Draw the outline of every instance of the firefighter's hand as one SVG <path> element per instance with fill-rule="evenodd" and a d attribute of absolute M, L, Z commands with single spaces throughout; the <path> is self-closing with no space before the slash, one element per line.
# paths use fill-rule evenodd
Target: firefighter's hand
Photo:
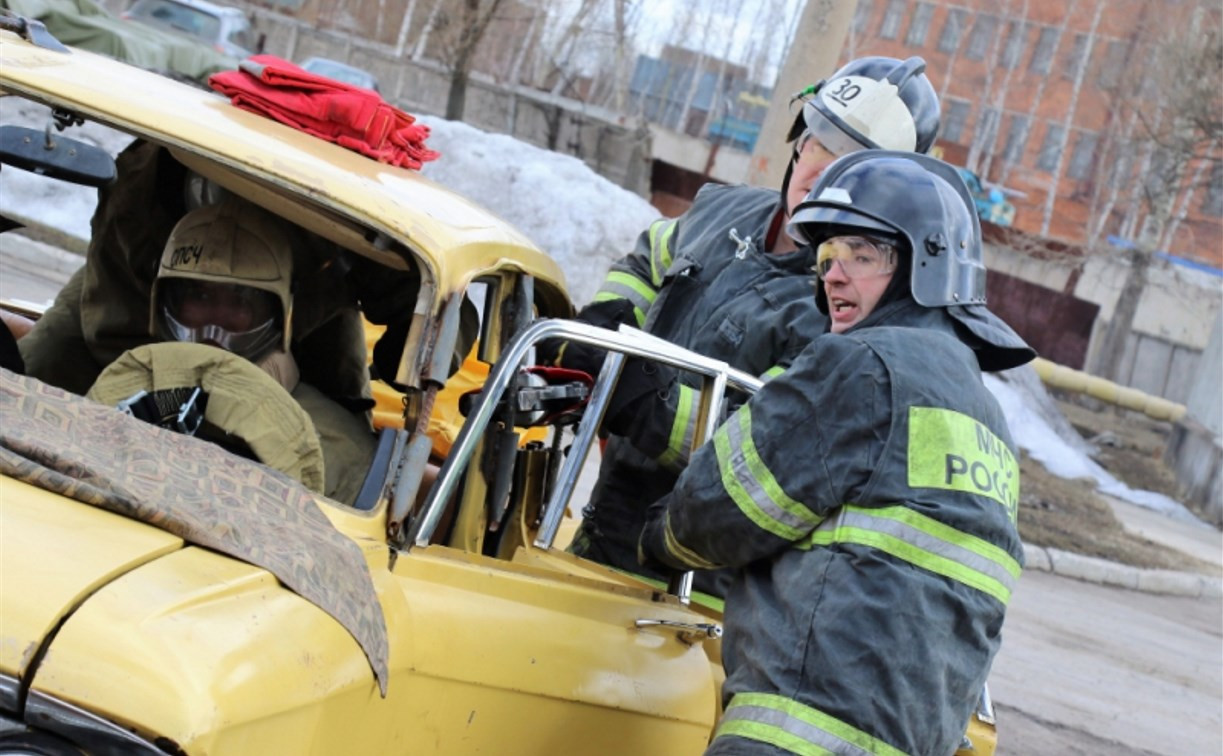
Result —
<path fill-rule="evenodd" d="M 677 379 L 675 368 L 638 358 L 629 358 L 625 363 L 605 413 L 602 429 L 613 434 L 631 438 L 638 429 L 646 427 L 649 423 L 665 405 L 668 393 Z"/>
<path fill-rule="evenodd" d="M 538 363 L 546 365 L 582 371 L 592 376 L 597 376 L 607 352 L 600 348 L 558 339 L 543 340 L 536 348 Z M 591 304 L 581 310 L 575 320 L 614 331 L 621 324 L 636 325 L 631 304 L 627 300 L 615 299 Z"/>
<path fill-rule="evenodd" d="M 677 568 L 664 561 L 665 549 L 665 525 L 666 511 L 665 506 L 661 501 L 656 503 L 649 508 L 645 525 L 639 537 L 637 553 L 638 561 L 643 567 L 659 572 L 666 572 Z"/>

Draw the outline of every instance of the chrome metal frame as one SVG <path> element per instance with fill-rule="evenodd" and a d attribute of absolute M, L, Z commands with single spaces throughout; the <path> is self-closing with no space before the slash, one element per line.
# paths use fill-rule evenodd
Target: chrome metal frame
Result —
<path fill-rule="evenodd" d="M 702 442 L 710 440 L 725 405 L 725 393 L 729 387 L 751 394 L 760 388 L 762 380 L 726 364 L 679 347 L 637 329 L 623 326 L 616 332 L 575 321 L 546 319 L 534 322 L 507 345 L 490 374 L 478 401 L 471 410 L 407 538 L 410 545 L 426 546 L 431 539 L 493 415 L 502 395 L 513 385 L 515 376 L 535 345 L 545 339 L 562 339 L 605 349 L 609 351 L 568 454 L 557 477 L 557 482 L 545 507 L 534 546 L 541 549 L 551 548 L 581 469 L 591 449 L 626 356 L 639 357 L 698 374 L 703 377 L 696 438 Z M 687 602 L 691 589 L 691 573 L 672 583 L 671 591 Z"/>

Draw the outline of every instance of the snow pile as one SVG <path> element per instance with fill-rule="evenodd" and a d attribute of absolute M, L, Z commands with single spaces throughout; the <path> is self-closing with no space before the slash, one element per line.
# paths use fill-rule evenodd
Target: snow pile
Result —
<path fill-rule="evenodd" d="M 465 124 L 434 118 L 421 118 L 432 130 L 428 145 L 442 153 L 442 159 L 426 165 L 424 174 L 490 209 L 514 225 L 559 262 L 576 303 L 591 299 L 610 263 L 631 250 L 639 233 L 659 214 L 646 201 L 598 176 L 579 160 L 537 148 L 507 136 L 482 132 Z M 1054 474 L 1066 478 L 1093 477 L 1103 493 L 1180 518 L 1196 519 L 1181 504 L 1156 493 L 1131 490 L 1090 459 L 1091 449 L 1065 421 L 1031 368 L 1022 368 L 1000 378 L 986 375 L 986 384 L 1001 403 L 1016 443 Z M 0 211 L 58 228 L 84 240 L 90 235 L 87 219 L 96 205 L 96 190 L 79 187 L 8 168 L 0 173 Z M 0 123 L 43 128 L 48 121 L 47 109 L 12 98 L 0 98 Z M 118 153 L 131 138 L 95 124 L 70 130 L 72 135 Z"/>
<path fill-rule="evenodd" d="M 541 149 L 504 135 L 486 133 L 465 124 L 432 117 L 419 118 L 433 130 L 427 145 L 443 155 L 439 160 L 425 164 L 421 173 L 487 208 L 515 226 L 562 265 L 573 300 L 580 305 L 591 300 L 610 264 L 632 250 L 638 235 L 660 214 L 644 199 L 600 177 L 579 159 Z"/>
<path fill-rule="evenodd" d="M 1090 448 L 1065 420 L 1031 367 L 1026 366 L 997 376 L 986 374 L 985 384 L 998 400 L 1006 417 L 1014 442 L 1052 474 L 1066 479 L 1087 478 L 1094 479 L 1101 493 L 1183 520 L 1197 522 L 1198 518 L 1180 503 L 1159 493 L 1129 488 L 1088 456 Z M 1059 432 L 1057 425 L 1044 419 L 1051 411 L 1058 415 L 1064 428 Z M 1016 374 L 1030 373 L 1030 379 Z"/>

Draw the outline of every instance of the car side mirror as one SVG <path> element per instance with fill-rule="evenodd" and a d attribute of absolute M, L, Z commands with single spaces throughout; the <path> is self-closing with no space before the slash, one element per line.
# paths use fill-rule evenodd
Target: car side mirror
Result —
<path fill-rule="evenodd" d="M 0 164 L 6 165 L 76 184 L 103 188 L 114 182 L 116 177 L 116 168 L 114 159 L 107 151 L 99 147 L 53 133 L 49 126 L 45 132 L 25 127 L 7 125 L 0 127 Z"/>

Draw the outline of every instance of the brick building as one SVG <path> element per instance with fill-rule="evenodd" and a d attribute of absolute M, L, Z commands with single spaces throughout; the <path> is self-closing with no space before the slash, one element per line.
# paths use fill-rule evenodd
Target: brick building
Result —
<path fill-rule="evenodd" d="M 1002 187 L 1017 210 L 1014 224 L 1019 230 L 1077 245 L 1114 237 L 1133 239 L 1142 214 L 1129 216 L 1135 186 L 1168 162 L 1151 141 L 1137 138 L 1133 91 L 1155 83 L 1146 67 L 1166 30 L 1199 30 L 1206 24 L 1218 29 L 1219 6 L 1183 0 L 860 0 L 842 59 L 865 55 L 922 56 L 943 103 L 943 124 L 938 146 L 944 159 L 977 171 L 987 183 Z M 1218 162 L 1192 161 L 1185 167 L 1183 186 L 1177 192 L 1165 251 L 1223 268 L 1223 173 Z M 1223 99 L 1223 72 L 1213 60 L 1214 97 Z M 1168 115 L 1154 106 L 1140 116 L 1153 121 Z"/>

